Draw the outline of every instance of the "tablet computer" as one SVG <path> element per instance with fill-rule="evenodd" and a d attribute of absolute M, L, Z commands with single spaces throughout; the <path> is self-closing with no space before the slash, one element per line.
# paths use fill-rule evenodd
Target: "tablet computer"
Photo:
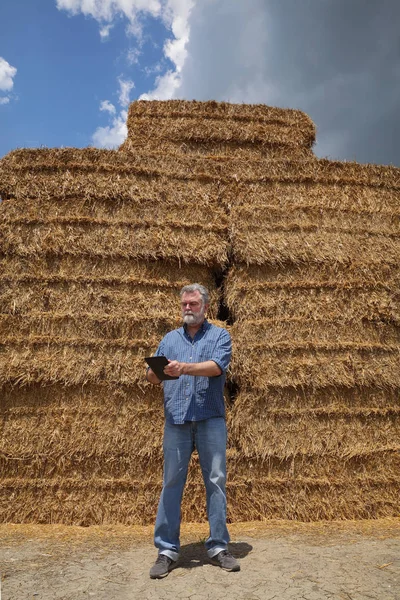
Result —
<path fill-rule="evenodd" d="M 168 380 L 175 380 L 180 378 L 176 376 L 172 376 L 165 374 L 163 370 L 165 366 L 169 365 L 168 360 L 165 356 L 155 356 L 151 357 L 145 357 L 145 360 L 149 366 L 155 374 L 161 381 Z"/>

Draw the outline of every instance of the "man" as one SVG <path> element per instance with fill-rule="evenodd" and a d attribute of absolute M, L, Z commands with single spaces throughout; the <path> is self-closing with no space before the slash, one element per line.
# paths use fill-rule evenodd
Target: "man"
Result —
<path fill-rule="evenodd" d="M 207 514 L 211 533 L 205 543 L 210 561 L 228 571 L 240 571 L 239 563 L 227 550 L 229 536 L 226 525 L 226 434 L 225 411 L 223 394 L 225 378 L 231 355 L 231 342 L 229 334 L 225 329 L 210 324 L 205 317 L 209 304 L 209 293 L 203 285 L 193 284 L 183 287 L 180 293 L 183 327 L 169 332 L 162 340 L 154 356 L 165 356 L 169 363 L 164 369 L 165 374 L 180 378 L 163 381 L 165 422 L 163 446 L 164 456 L 163 486 L 156 519 L 154 540 L 159 552 L 158 557 L 150 572 L 150 577 L 154 579 L 165 577 L 176 565 L 179 555 L 180 507 L 190 459 L 193 449 L 197 449 L 206 490 Z M 153 385 L 162 383 L 149 367 L 146 377 Z"/>

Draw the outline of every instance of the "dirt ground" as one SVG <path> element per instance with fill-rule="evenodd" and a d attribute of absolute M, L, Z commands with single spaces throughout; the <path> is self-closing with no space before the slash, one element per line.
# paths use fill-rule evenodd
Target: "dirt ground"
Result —
<path fill-rule="evenodd" d="M 203 545 L 207 532 L 206 524 L 187 524 L 182 527 L 182 551 L 178 567 L 162 580 L 149 580 L 149 569 L 157 555 L 152 543 L 152 527 L 79 527 L 15 525 L 0 525 L 0 557 L 1 589 L 0 600 L 77 600 L 93 598 L 97 600 L 160 599 L 209 599 L 228 598 L 244 600 L 326 600 L 400 600 L 400 518 L 373 521 L 300 524 L 291 522 L 246 523 L 230 525 L 232 541 L 230 550 L 241 561 L 241 572 L 229 573 L 209 564 Z"/>

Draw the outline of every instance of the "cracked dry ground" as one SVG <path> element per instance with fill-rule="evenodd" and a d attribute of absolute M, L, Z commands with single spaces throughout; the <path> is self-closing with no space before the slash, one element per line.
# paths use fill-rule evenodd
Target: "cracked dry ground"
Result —
<path fill-rule="evenodd" d="M 80 600 L 93 598 L 97 600 L 160 599 L 207 599 L 228 598 L 247 600 L 329 600 L 400 600 L 400 519 L 384 519 L 374 521 L 301 524 L 290 522 L 247 523 L 230 525 L 232 541 L 230 551 L 241 560 L 241 572 L 228 573 L 208 563 L 202 540 L 207 536 L 207 526 L 186 524 L 182 528 L 182 554 L 178 567 L 162 580 L 149 580 L 148 571 L 157 555 L 151 541 L 152 529 L 148 527 L 89 527 L 0 525 L 0 560 L 2 600 Z"/>

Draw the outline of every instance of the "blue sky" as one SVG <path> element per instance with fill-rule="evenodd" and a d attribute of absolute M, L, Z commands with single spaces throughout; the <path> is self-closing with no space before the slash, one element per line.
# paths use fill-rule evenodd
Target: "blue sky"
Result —
<path fill-rule="evenodd" d="M 93 145 L 100 147 L 118 147 L 126 135 L 126 111 L 130 101 L 140 98 L 153 99 L 179 98 L 256 103 L 303 109 L 317 124 L 316 155 L 345 160 L 400 165 L 400 3 L 396 0 L 202 0 L 2 0 L 0 4 L 0 157 L 16 147 L 82 147 Z"/>

